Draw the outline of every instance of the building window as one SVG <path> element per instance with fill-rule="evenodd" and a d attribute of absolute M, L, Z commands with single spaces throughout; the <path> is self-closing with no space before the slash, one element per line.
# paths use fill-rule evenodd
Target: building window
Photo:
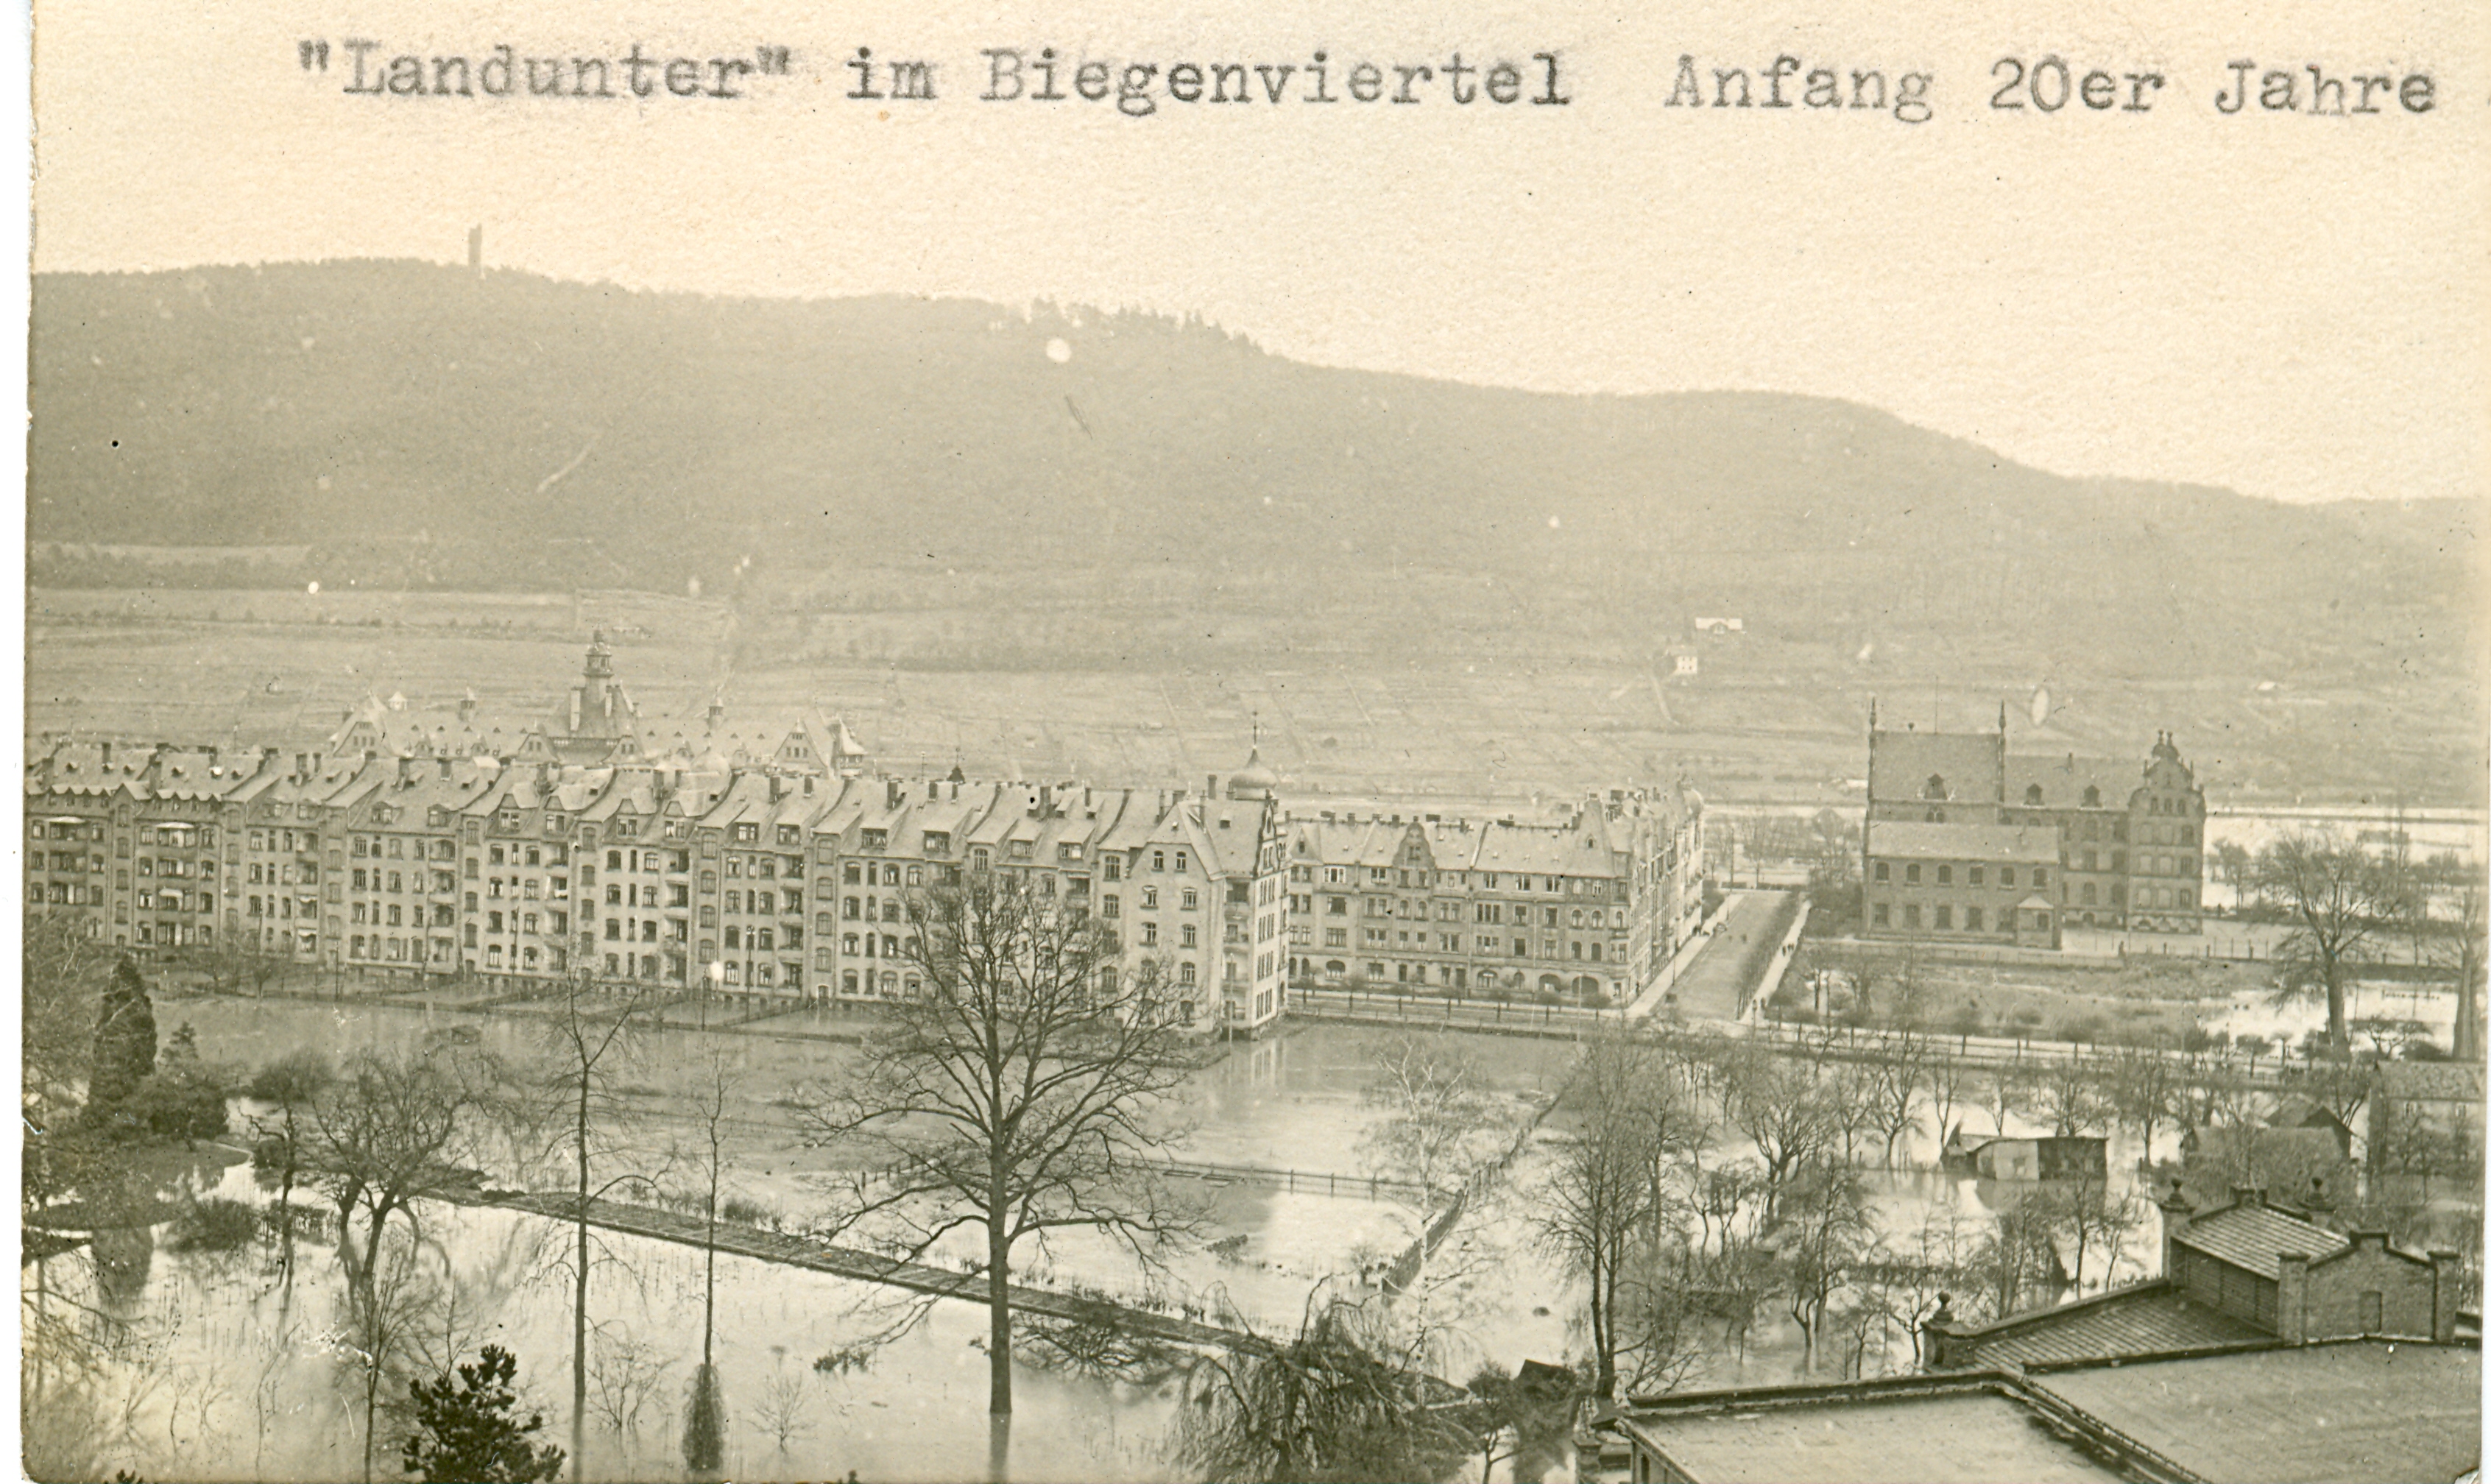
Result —
<path fill-rule="evenodd" d="M 1934 926 L 1941 930 L 1951 930 L 1952 925 L 1950 905 L 1939 904 L 1934 908 Z"/>
<path fill-rule="evenodd" d="M 1907 928 L 1917 929 L 1921 926 L 1920 907 L 1917 904 L 1906 904 L 1904 910 L 1904 923 Z"/>
<path fill-rule="evenodd" d="M 1907 885 L 1920 885 L 1921 878 L 1921 868 L 1918 862 L 1906 864 L 1905 880 Z"/>
<path fill-rule="evenodd" d="M 1952 873 L 1950 864 L 1940 864 L 1936 871 L 1936 881 L 1939 886 L 1952 886 Z"/>
<path fill-rule="evenodd" d="M 2003 887 L 2013 887 L 2016 884 L 2016 874 L 2013 867 L 2009 866 L 2001 868 L 2000 877 L 2000 882 Z"/>
<path fill-rule="evenodd" d="M 1967 906 L 1965 914 L 1965 927 L 1967 931 L 1978 932 L 1983 930 L 1983 909 L 1978 906 Z"/>
<path fill-rule="evenodd" d="M 1890 879 L 1890 863 L 1882 860 L 1874 863 L 1873 868 L 1873 879 L 1879 883 L 1887 883 Z"/>
<path fill-rule="evenodd" d="M 1872 905 L 1872 924 L 1880 928 L 1890 926 L 1890 908 L 1888 903 L 1879 902 Z"/>

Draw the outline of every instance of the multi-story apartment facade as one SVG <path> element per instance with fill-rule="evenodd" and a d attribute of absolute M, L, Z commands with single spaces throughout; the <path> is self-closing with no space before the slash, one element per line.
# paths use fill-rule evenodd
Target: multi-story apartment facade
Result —
<path fill-rule="evenodd" d="M 1317 815 L 1289 821 L 1287 829 L 1289 970 L 1302 983 L 1418 987 L 1451 993 L 1553 993 L 1623 1004 L 1652 979 L 1699 923 L 1701 895 L 1701 799 L 1685 790 L 1618 792 L 1575 805 L 1565 818 L 1539 823 L 1436 814 Z"/>
<path fill-rule="evenodd" d="M 1869 934 L 2055 946 L 2067 926 L 2188 934 L 2202 931 L 2205 797 L 2169 734 L 2159 736 L 2141 769 L 2093 757 L 2007 755 L 2004 711 L 1995 735 L 1881 731 L 1871 705 L 1868 800 L 1862 842 L 1862 925 Z"/>
<path fill-rule="evenodd" d="M 772 743 L 652 756 L 637 749 L 648 729 L 621 688 L 601 637 L 551 728 L 529 731 L 497 756 L 462 702 L 456 728 L 425 728 L 377 701 L 356 709 L 320 751 L 286 753 L 78 742 L 38 748 L 26 773 L 29 911 L 76 914 L 93 937 L 146 956 L 241 954 L 382 978 L 455 975 L 630 980 L 675 991 L 851 1003 L 901 998 L 919 987 L 907 946 L 911 895 L 979 871 L 1011 872 L 1114 931 L 1118 980 L 1150 974 L 1173 1016 L 1214 1033 L 1257 1036 L 1284 1014 L 1291 977 L 1630 996 L 1694 930 L 1700 903 L 1700 800 L 1685 791 L 1613 793 L 1548 822 L 1285 818 L 1275 773 L 1258 759 L 1196 791 L 899 776 L 876 771 L 843 724 L 800 719 Z"/>

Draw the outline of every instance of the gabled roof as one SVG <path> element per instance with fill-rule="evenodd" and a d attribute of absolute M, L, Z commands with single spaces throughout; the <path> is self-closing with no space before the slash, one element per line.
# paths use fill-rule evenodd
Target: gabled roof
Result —
<path fill-rule="evenodd" d="M 1992 733 L 1969 734 L 1877 731 L 1871 734 L 1868 789 L 1871 803 L 1922 800 L 1930 776 L 1942 778 L 1949 800 L 1996 804 L 2005 780 L 2004 736 Z"/>
<path fill-rule="evenodd" d="M 2142 784 L 2142 768 L 2138 764 L 2070 753 L 2059 756 L 2009 756 L 2007 761 L 2005 803 L 2010 806 L 2032 806 L 2027 791 L 2037 786 L 2041 790 L 2040 806 L 2055 808 L 2085 808 L 2084 793 L 2088 786 L 2098 790 L 2096 808 L 2125 810 L 2133 792 Z"/>
<path fill-rule="evenodd" d="M 2251 1199 L 2195 1215 L 2173 1240 L 2227 1264 L 2266 1277 L 2277 1276 L 2281 1255 L 2300 1254 L 2316 1262 L 2349 1249 L 2351 1243 L 2345 1237 L 2280 1208 Z"/>
<path fill-rule="evenodd" d="M 2191 1300 L 2185 1292 L 2158 1278 L 2065 1304 L 2023 1311 L 1959 1334 L 1973 1364 L 1984 1366 L 2146 1354 L 2274 1340 L 2272 1334 L 2212 1306 Z"/>

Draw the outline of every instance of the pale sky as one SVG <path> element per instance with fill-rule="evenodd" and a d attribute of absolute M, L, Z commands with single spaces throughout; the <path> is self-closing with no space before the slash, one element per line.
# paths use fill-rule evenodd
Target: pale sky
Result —
<path fill-rule="evenodd" d="M 2491 52 L 2479 6 L 1959 3 L 1902 8 L 1887 3 L 1634 5 L 1218 0 L 950 7 L 931 19 L 907 4 L 447 4 L 410 0 L 119 0 L 38 10 L 35 265 L 80 271 L 349 256 L 459 259 L 478 221 L 490 265 L 639 286 L 765 295 L 899 293 L 1194 312 L 1304 361 L 1572 392 L 1769 389 L 1854 398 L 2054 471 L 2205 481 L 2287 500 L 2486 493 Z M 743 101 L 411 100 L 345 95 L 348 37 L 417 54 L 623 55 L 748 56 L 763 42 L 794 48 L 794 75 L 751 81 Z M 982 102 L 981 47 L 1050 45 L 1071 60 L 1296 64 L 1283 104 L 1179 104 L 1131 120 L 1102 102 Z M 1783 51 L 1813 67 L 1931 73 L 1932 120 L 1909 126 L 1881 111 L 1667 106 L 1679 58 L 1760 74 Z M 1438 76 L 1415 105 L 1301 102 L 1319 47 L 1340 91 L 1353 63 L 1492 64 L 1555 50 L 1568 106 L 1451 104 Z M 2337 76 L 2432 74 L 2436 107 L 2417 117 L 2381 90 L 2374 117 L 2215 111 L 2233 58 Z M 2150 110 L 1992 111 L 2002 56 L 2167 75 Z M 934 62 L 937 102 L 861 103 L 842 98 L 854 47 Z M 332 71 L 304 72 L 298 43 L 330 40 Z"/>

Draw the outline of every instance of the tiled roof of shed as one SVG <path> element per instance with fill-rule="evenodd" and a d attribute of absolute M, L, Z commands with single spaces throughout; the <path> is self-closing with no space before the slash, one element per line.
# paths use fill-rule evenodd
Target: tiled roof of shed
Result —
<path fill-rule="evenodd" d="M 2272 1339 L 2272 1334 L 2205 1304 L 2191 1301 L 2184 1293 L 2157 1280 L 2065 1305 L 2011 1316 L 1966 1336 L 1973 1344 L 1972 1363 L 1983 1365 L 2078 1359 L 2151 1353 Z"/>
<path fill-rule="evenodd" d="M 2299 1253 L 2317 1262 L 2348 1247 L 2351 1243 L 2341 1235 L 2271 1207 L 2243 1203 L 2196 1216 L 2175 1240 L 2223 1262 L 2268 1277 L 2277 1275 L 2279 1256 Z"/>

